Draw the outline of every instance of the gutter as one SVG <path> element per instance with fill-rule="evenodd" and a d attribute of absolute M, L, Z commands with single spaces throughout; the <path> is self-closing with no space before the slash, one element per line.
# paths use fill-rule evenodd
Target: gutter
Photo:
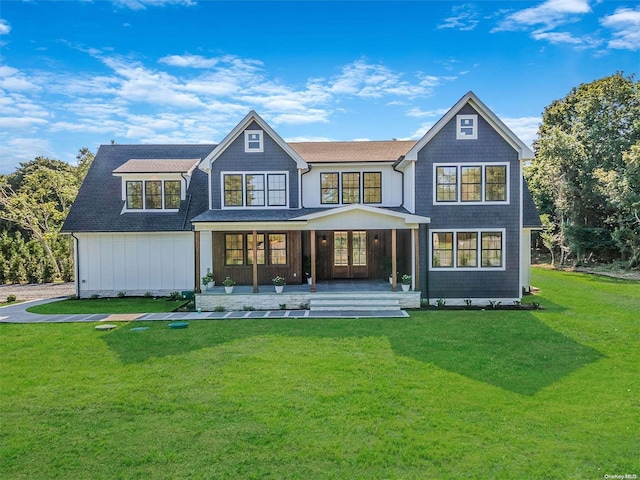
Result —
<path fill-rule="evenodd" d="M 182 228 L 183 232 L 185 229 L 186 224 L 192 196 L 191 194 L 186 194 L 186 202 L 187 200 Z M 183 173 L 181 173 L 181 177 L 184 179 L 185 183 L 185 191 L 186 193 L 188 181 L 187 180 Z"/>

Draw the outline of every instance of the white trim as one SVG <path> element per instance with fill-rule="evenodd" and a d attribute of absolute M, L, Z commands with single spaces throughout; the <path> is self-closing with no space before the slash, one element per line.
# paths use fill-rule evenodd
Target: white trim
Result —
<path fill-rule="evenodd" d="M 454 117 L 467 103 L 475 109 L 517 152 L 519 160 L 534 159 L 534 152 L 508 128 L 471 90 L 466 94 L 439 120 L 433 126 L 407 153 L 402 161 L 398 163 L 398 168 L 403 168 L 408 161 L 417 160 L 418 152 L 446 125 L 451 121 Z"/>
<path fill-rule="evenodd" d="M 309 169 L 309 165 L 258 115 L 255 111 L 251 110 L 217 146 L 199 164 L 199 168 L 204 171 L 210 170 L 213 162 L 222 155 L 231 144 L 253 121 L 282 148 L 296 163 L 298 168 Z"/>
<path fill-rule="evenodd" d="M 433 179 L 433 206 L 442 205 L 510 205 L 510 164 L 507 162 L 451 162 L 449 163 L 434 163 L 432 175 Z M 506 171 L 505 175 L 506 179 L 506 196 L 504 201 L 490 201 L 484 200 L 486 187 L 486 167 L 493 166 L 506 166 Z M 482 201 L 461 201 L 461 167 L 482 167 L 481 192 Z M 455 167 L 457 170 L 457 201 L 437 201 L 437 167 Z"/>
<path fill-rule="evenodd" d="M 263 130 L 244 130 L 244 143 L 245 153 L 262 153 L 264 150 L 264 134 Z M 259 146 L 256 148 L 251 148 L 249 144 L 254 142 L 258 142 Z M 252 135 L 256 135 L 258 140 L 248 138 Z"/>
<path fill-rule="evenodd" d="M 485 272 L 496 271 L 505 271 L 507 255 L 506 246 L 506 228 L 500 228 L 469 227 L 471 228 L 451 228 L 429 229 L 428 248 L 428 252 L 429 258 L 428 263 L 430 272 L 450 271 L 481 271 Z M 457 233 L 478 233 L 476 249 L 477 255 L 477 267 L 457 267 Z M 482 242 L 481 233 L 502 232 L 501 241 L 502 263 L 501 267 L 486 267 L 482 266 Z M 437 267 L 433 265 L 433 233 L 453 233 L 453 248 L 452 267 Z"/>
<path fill-rule="evenodd" d="M 456 140 L 477 140 L 478 136 L 478 115 L 473 114 L 471 115 L 456 115 Z M 463 134 L 463 128 L 472 128 L 471 134 Z M 462 122 L 472 120 L 472 125 L 462 125 Z"/>
<path fill-rule="evenodd" d="M 227 209 L 225 210 L 252 208 L 261 209 L 285 209 L 289 208 L 289 195 L 290 191 L 289 178 L 289 171 L 220 171 L 220 200 L 221 209 Z M 225 175 L 242 175 L 242 201 L 243 205 L 239 206 L 225 206 L 224 197 L 225 197 L 224 182 Z M 245 205 L 246 199 L 246 175 L 264 175 L 264 205 Z M 268 175 L 285 175 L 285 185 L 286 189 L 285 194 L 285 205 L 269 206 L 268 203 Z"/>
<path fill-rule="evenodd" d="M 404 219 L 406 223 L 418 224 L 421 223 L 430 223 L 430 218 L 413 214 L 407 214 L 403 213 L 363 204 L 349 204 L 342 206 L 328 209 L 324 211 L 310 214 L 294 218 L 293 220 L 312 220 L 329 216 L 342 214 L 354 210 L 372 213 L 395 218 Z"/>

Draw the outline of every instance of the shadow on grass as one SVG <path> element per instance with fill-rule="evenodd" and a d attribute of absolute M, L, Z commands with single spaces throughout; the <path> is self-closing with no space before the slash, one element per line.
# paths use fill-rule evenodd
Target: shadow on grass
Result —
<path fill-rule="evenodd" d="M 387 337 L 395 354 L 435 365 L 446 370 L 520 394 L 531 395 L 586 365 L 604 357 L 599 351 L 582 345 L 550 328 L 529 312 L 519 311 L 502 312 L 480 311 L 431 312 L 413 312 L 411 319 L 390 319 L 348 320 L 342 319 L 306 320 L 235 320 L 191 322 L 187 330 L 170 330 L 164 322 L 136 322 L 136 326 L 143 325 L 151 328 L 145 332 L 132 332 L 126 327 L 104 334 L 104 340 L 119 356 L 124 363 L 136 363 L 172 355 L 177 356 L 196 350 L 256 336 L 282 335 L 314 338 L 342 338 L 382 336 Z"/>

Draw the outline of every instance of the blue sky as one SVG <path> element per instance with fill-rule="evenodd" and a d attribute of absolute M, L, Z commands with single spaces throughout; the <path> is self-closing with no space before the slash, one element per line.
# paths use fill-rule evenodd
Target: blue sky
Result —
<path fill-rule="evenodd" d="M 198 0 L 29 1 L 3 0 L 0 4 L 0 173 L 11 173 L 20 163 L 42 155 L 75 163 L 76 150 L 86 146 L 95 152 L 101 143 L 214 143 L 219 141 L 253 108 L 286 140 L 417 139 L 469 90 L 473 91 L 528 144 L 534 139 L 542 112 L 553 100 L 564 97 L 572 87 L 621 71 L 629 75 L 640 68 L 640 4 L 634 0 L 606 1 L 587 0 L 499 1 L 293 2 L 218 2 Z"/>

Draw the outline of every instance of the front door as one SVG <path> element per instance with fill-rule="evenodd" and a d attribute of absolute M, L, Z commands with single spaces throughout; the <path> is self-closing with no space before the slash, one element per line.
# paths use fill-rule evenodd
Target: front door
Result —
<path fill-rule="evenodd" d="M 335 231 L 333 234 L 333 278 L 368 278 L 367 252 L 367 231 Z"/>

